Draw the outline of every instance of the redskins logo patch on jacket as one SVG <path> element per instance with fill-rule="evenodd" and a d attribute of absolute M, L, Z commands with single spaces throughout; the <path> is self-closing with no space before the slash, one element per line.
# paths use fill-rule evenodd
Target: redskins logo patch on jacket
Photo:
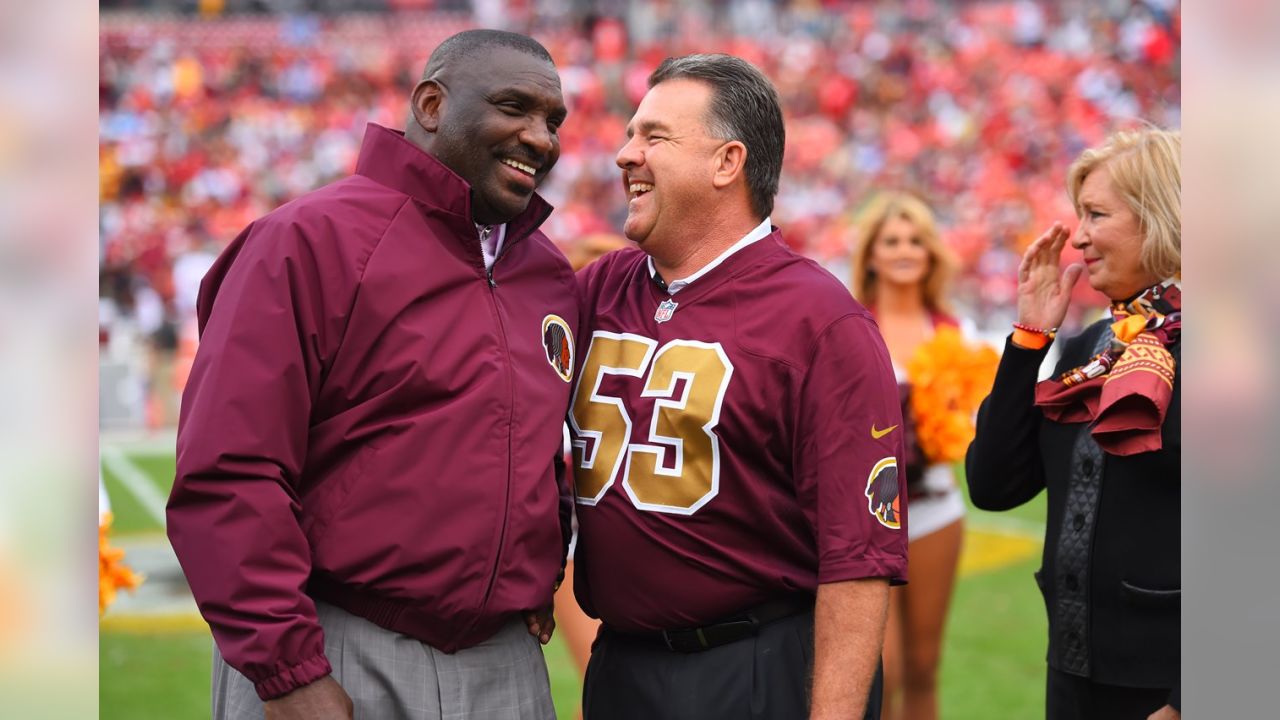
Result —
<path fill-rule="evenodd" d="M 559 316 L 552 314 L 544 318 L 542 324 L 542 340 L 547 359 L 550 365 L 565 382 L 571 382 L 574 364 L 574 350 L 572 334 L 567 323 Z"/>

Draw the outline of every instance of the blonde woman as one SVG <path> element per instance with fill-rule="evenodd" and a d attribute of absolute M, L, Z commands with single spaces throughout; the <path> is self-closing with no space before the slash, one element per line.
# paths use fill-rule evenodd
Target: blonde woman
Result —
<path fill-rule="evenodd" d="M 914 441 L 914 422 L 907 401 L 910 389 L 905 370 L 919 347 L 931 338 L 937 328 L 957 325 L 944 296 L 956 263 L 941 241 L 932 211 L 919 199 L 906 193 L 884 193 L 875 197 L 857 217 L 853 266 L 853 293 L 875 316 L 893 362 L 903 400 L 908 443 L 907 477 L 908 481 L 909 585 L 892 588 L 884 652 L 884 718 L 888 719 L 931 720 L 937 717 L 937 679 L 943 632 L 956 572 L 963 531 L 964 504 L 950 463 L 929 464 Z"/>
<path fill-rule="evenodd" d="M 1116 133 L 1100 147 L 1085 151 L 1068 171 L 1067 190 L 1081 222 L 1074 234 L 1057 222 L 1027 249 L 1018 272 L 1018 320 L 1007 342 L 990 396 L 983 402 L 967 461 L 967 479 L 974 504 L 989 511 L 1011 509 L 1047 491 L 1048 512 L 1042 569 L 1035 574 L 1048 608 L 1047 718 L 1052 719 L 1176 720 L 1180 706 L 1180 349 L 1181 297 L 1180 132 L 1149 129 Z M 1112 315 L 1064 342 L 1055 374 L 1038 384 L 1037 372 L 1067 311 L 1073 286 L 1082 275 L 1111 302 Z M 1084 260 L 1063 270 L 1059 259 L 1068 239 Z"/>

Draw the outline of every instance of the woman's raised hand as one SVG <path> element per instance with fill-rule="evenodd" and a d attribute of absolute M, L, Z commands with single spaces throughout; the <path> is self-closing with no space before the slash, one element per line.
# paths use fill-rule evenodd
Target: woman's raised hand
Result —
<path fill-rule="evenodd" d="M 1060 269 L 1060 258 L 1070 233 L 1061 222 L 1056 222 L 1027 248 L 1018 270 L 1017 308 L 1018 322 L 1031 327 L 1045 330 L 1059 327 L 1064 320 L 1069 303 L 1071 290 L 1084 270 L 1083 264 L 1074 263 L 1064 270 Z"/>

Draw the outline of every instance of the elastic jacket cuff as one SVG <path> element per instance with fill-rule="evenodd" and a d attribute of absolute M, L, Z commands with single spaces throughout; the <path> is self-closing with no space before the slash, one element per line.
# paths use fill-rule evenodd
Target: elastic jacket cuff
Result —
<path fill-rule="evenodd" d="M 322 653 L 306 659 L 295 665 L 284 668 L 277 674 L 255 682 L 255 688 L 259 696 L 264 702 L 281 697 L 298 688 L 302 687 L 331 674 L 332 668 L 325 655 Z"/>

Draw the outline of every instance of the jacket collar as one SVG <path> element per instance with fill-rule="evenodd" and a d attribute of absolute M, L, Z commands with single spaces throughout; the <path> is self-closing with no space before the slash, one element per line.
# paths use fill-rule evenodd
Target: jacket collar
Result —
<path fill-rule="evenodd" d="M 407 140 L 402 133 L 370 122 L 366 129 L 355 172 L 380 184 L 408 195 L 424 206 L 455 217 L 452 223 L 467 228 L 470 235 L 476 235 L 472 218 L 470 185 L 436 158 Z M 507 223 L 507 233 L 504 245 L 509 245 L 536 230 L 553 209 L 540 195 L 534 193 L 524 211 Z"/>

